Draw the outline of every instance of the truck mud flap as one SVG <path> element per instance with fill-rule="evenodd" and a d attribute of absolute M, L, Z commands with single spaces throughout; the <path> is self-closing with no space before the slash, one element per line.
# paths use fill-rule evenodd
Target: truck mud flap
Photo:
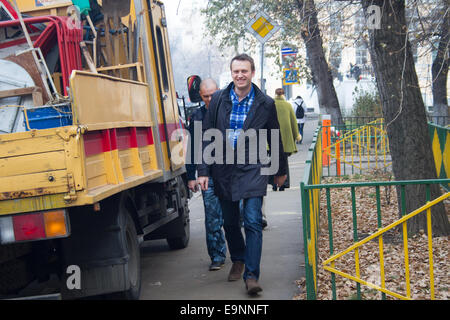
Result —
<path fill-rule="evenodd" d="M 64 274 L 64 280 L 61 284 L 61 291 L 63 299 L 89 296 L 127 290 L 129 285 L 128 276 L 128 265 L 129 257 L 124 239 L 123 221 L 124 217 L 119 213 L 120 209 L 121 197 L 117 196 L 101 204 L 102 210 L 98 212 L 93 211 L 91 207 L 79 207 L 70 211 L 70 218 L 72 230 L 72 236 L 62 240 L 62 247 L 64 266 L 64 271 L 70 266 L 78 267 L 80 275 L 80 288 L 73 288 L 67 282 L 72 274 Z"/>
<path fill-rule="evenodd" d="M 75 287 L 73 280 L 71 277 L 74 274 L 67 274 L 65 275 L 61 284 L 61 291 L 62 299 L 75 299 L 85 297 L 101 295 L 127 290 L 127 264 L 116 265 L 111 265 L 99 267 L 85 267 L 80 269 L 80 275 L 81 277 L 79 282 L 80 286 L 79 288 Z"/>

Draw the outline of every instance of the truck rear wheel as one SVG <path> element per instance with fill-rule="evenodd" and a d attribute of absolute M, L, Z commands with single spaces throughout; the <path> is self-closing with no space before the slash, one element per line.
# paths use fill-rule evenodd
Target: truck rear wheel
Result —
<path fill-rule="evenodd" d="M 141 278 L 140 255 L 140 249 L 136 229 L 134 222 L 129 213 L 127 213 L 126 238 L 126 244 L 128 253 L 130 257 L 128 263 L 128 272 L 130 284 L 130 289 L 124 292 L 126 298 L 135 300 L 139 299 L 141 287 Z"/>
<path fill-rule="evenodd" d="M 129 289 L 125 291 L 115 293 L 107 296 L 108 298 L 126 300 L 138 300 L 140 296 L 141 286 L 141 277 L 140 254 L 140 249 L 135 225 L 132 217 L 126 208 L 122 207 L 120 210 L 121 228 L 123 230 L 122 241 L 124 241 L 125 247 L 129 257 L 128 261 L 125 268 L 126 276 L 126 280 L 129 281 Z"/>

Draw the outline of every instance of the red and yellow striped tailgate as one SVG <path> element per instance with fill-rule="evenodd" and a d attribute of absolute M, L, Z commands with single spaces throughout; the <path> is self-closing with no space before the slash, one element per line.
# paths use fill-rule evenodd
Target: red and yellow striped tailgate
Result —
<path fill-rule="evenodd" d="M 158 170 L 158 166 L 153 136 L 153 132 L 151 127 L 128 127 L 126 128 L 116 128 L 93 131 L 84 134 L 84 149 L 86 169 L 86 176 L 87 186 L 89 190 L 108 185 L 115 185 L 126 182 L 138 177 L 143 177 Z"/>

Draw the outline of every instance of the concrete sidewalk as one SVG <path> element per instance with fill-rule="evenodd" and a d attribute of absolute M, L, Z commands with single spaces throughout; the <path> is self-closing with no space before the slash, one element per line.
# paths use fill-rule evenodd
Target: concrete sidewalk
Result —
<path fill-rule="evenodd" d="M 247 296 L 244 281 L 228 282 L 227 278 L 231 265 L 228 252 L 226 264 L 221 270 L 212 272 L 207 270 L 210 262 L 207 252 L 204 228 L 204 210 L 200 192 L 196 193 L 190 201 L 191 235 L 189 246 L 183 250 L 170 251 L 164 240 L 152 241 L 145 242 L 142 246 L 142 290 L 141 299 L 164 300 L 244 300 L 248 299 L 291 300 L 299 291 L 294 281 L 304 276 L 303 238 L 299 184 L 303 175 L 308 148 L 312 140 L 312 136 L 317 125 L 317 119 L 308 120 L 305 126 L 303 144 L 299 145 L 299 152 L 289 157 L 291 181 L 291 187 L 282 192 L 273 192 L 269 185 L 266 200 L 266 214 L 269 226 L 263 231 L 263 251 L 262 255 L 260 283 L 264 291 L 256 298 Z"/>

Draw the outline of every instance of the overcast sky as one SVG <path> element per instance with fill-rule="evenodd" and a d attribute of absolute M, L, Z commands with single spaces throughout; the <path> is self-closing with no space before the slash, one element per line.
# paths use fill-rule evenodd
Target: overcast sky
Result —
<path fill-rule="evenodd" d="M 202 41 L 204 31 L 203 24 L 204 17 L 201 15 L 200 10 L 205 8 L 208 2 L 207 0 L 167 0 L 164 2 L 168 23 L 169 34 L 175 32 L 179 33 L 181 32 L 185 35 L 189 35 L 190 41 L 189 41 L 193 46 Z"/>

